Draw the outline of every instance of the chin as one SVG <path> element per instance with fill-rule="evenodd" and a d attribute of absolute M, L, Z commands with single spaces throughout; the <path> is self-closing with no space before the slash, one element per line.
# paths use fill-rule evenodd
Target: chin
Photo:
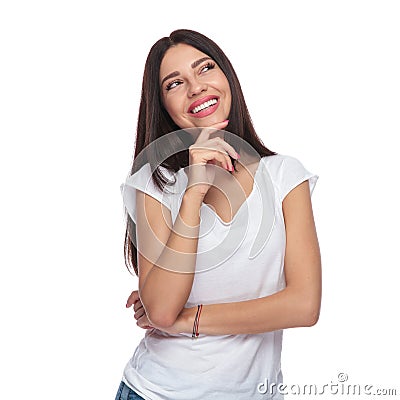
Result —
<path fill-rule="evenodd" d="M 195 123 L 199 127 L 207 127 L 221 122 L 225 120 L 226 118 L 219 116 L 211 116 L 202 119 Z"/>

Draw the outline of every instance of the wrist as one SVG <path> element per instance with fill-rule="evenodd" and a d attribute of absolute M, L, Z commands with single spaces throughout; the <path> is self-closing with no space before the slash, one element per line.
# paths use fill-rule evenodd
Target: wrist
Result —
<path fill-rule="evenodd" d="M 204 197 L 205 196 L 196 192 L 192 189 L 191 188 L 187 188 L 183 196 L 182 200 L 183 202 L 187 202 L 192 205 L 198 206 L 200 209 L 200 207 L 202 204 Z"/>
<path fill-rule="evenodd" d="M 177 319 L 177 328 L 179 331 L 179 333 L 184 333 L 191 334 L 193 329 L 193 325 L 195 318 L 197 310 L 197 307 L 191 307 L 189 308 L 183 308 Z"/>

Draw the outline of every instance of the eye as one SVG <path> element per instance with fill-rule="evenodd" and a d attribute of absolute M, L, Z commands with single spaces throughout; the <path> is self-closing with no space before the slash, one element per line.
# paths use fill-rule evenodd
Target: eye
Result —
<path fill-rule="evenodd" d="M 176 81 L 169 82 L 166 86 L 166 90 L 168 91 L 178 86 L 181 82 L 178 80 L 174 80 Z"/>
<path fill-rule="evenodd" d="M 202 67 L 201 67 L 200 71 L 202 72 L 206 72 L 214 68 L 215 67 L 215 63 L 209 62 L 206 64 Z"/>

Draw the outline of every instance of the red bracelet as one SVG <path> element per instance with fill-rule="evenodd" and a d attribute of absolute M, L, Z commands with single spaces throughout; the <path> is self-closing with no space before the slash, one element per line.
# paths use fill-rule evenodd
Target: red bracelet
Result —
<path fill-rule="evenodd" d="M 202 309 L 203 305 L 201 304 L 196 307 L 198 307 L 194 321 L 193 329 L 192 334 L 192 338 L 197 338 L 199 335 L 199 322 Z"/>

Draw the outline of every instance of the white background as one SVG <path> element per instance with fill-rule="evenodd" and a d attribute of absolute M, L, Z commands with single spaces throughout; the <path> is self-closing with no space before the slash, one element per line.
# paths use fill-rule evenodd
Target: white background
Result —
<path fill-rule="evenodd" d="M 145 59 L 152 44 L 176 28 L 199 30 L 217 42 L 231 60 L 237 72 L 258 134 L 270 149 L 299 158 L 307 169 L 321 176 L 312 197 L 323 262 L 323 299 L 320 320 L 315 327 L 286 330 L 281 364 L 287 384 L 336 382 L 338 372 L 348 373 L 350 383 L 367 383 L 382 387 L 396 387 L 399 375 L 394 361 L 399 359 L 398 328 L 399 233 L 398 148 L 400 97 L 400 4 L 396 1 L 276 1 L 272 2 L 108 1 L 2 1 L 0 8 L 0 73 L 1 261 L 0 298 L 1 314 L 0 398 L 65 399 L 113 399 L 126 364 L 144 332 L 135 326 L 133 313 L 124 307 L 127 296 L 137 285 L 137 279 L 128 274 L 123 262 L 124 217 L 119 186 L 126 178 L 132 161 L 141 82 Z"/>

